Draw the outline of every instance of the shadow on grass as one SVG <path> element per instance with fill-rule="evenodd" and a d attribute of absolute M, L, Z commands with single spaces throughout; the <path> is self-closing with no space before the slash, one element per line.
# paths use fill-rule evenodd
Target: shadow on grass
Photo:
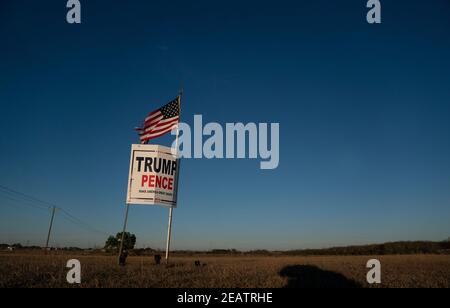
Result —
<path fill-rule="evenodd" d="M 280 272 L 279 276 L 288 278 L 288 283 L 283 288 L 360 288 L 363 286 L 355 281 L 347 278 L 341 274 L 324 270 L 314 266 L 298 265 L 284 267 Z"/>

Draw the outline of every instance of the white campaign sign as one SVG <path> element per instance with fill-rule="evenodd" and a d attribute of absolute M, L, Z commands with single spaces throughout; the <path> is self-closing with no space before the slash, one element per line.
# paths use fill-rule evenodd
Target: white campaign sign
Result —
<path fill-rule="evenodd" d="M 171 152 L 171 148 L 158 145 L 137 145 L 132 145 L 130 164 L 130 169 L 127 196 L 127 204 L 158 205 L 169 207 L 176 207 L 177 203 L 177 192 L 178 162 L 175 156 Z"/>

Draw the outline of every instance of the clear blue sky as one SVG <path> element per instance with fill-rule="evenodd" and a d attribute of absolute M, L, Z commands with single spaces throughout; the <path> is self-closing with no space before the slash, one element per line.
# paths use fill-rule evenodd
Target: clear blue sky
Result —
<path fill-rule="evenodd" d="M 112 234 L 121 230 L 129 165 L 130 144 L 139 142 L 133 130 L 148 112 L 169 101 L 184 86 L 183 120 L 192 124 L 194 114 L 202 114 L 205 122 L 280 122 L 280 168 L 272 171 L 259 171 L 259 162 L 251 160 L 184 160 L 182 167 L 179 207 L 174 212 L 173 249 L 235 248 L 240 249 L 286 249 L 407 240 L 445 240 L 450 234 L 450 3 L 445 0 L 419 1 L 383 1 L 383 25 L 367 25 L 365 1 L 102 1 L 96 0 L 82 1 L 82 25 L 68 25 L 65 20 L 65 1 L 43 1 L 8 0 L 0 2 L 0 184 L 59 205 L 98 229 Z M 0 242 L 17 242 L 44 245 L 50 212 L 25 206 L 0 194 Z M 164 247 L 168 210 L 163 208 L 132 207 L 128 230 L 138 235 L 138 246 Z M 84 247 L 104 244 L 105 236 L 70 223 L 58 214 L 55 223 L 53 245 L 75 245 Z M 161 138 L 166 145 L 170 138 Z"/>

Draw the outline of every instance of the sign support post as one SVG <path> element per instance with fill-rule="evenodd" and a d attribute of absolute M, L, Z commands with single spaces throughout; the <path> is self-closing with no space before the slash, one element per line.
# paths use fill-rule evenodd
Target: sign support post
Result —
<path fill-rule="evenodd" d="M 123 249 L 123 244 L 124 242 L 126 229 L 127 225 L 129 209 L 129 205 L 127 202 L 125 218 L 124 222 L 123 231 L 121 236 L 121 240 L 120 244 L 118 260 L 119 264 L 120 264 L 120 259 L 122 255 Z"/>
<path fill-rule="evenodd" d="M 172 219 L 173 215 L 173 207 L 172 205 L 169 209 L 169 213 L 168 232 L 167 236 L 166 253 L 166 265 L 170 264 L 169 263 L 170 242 L 171 238 Z M 179 124 L 177 127 L 176 140 L 175 145 L 176 143 L 176 149 L 177 169 L 176 180 L 177 184 L 176 185 L 178 190 L 178 181 L 179 177 L 180 161 L 178 157 L 179 135 Z M 181 90 L 179 95 L 178 97 L 179 117 L 179 122 L 181 122 L 181 99 L 183 94 L 183 90 Z M 178 192 L 175 193 L 178 194 Z"/>
<path fill-rule="evenodd" d="M 169 252 L 170 248 L 171 232 L 172 223 L 173 207 L 170 207 L 169 212 L 168 232 L 167 236 L 166 253 L 166 265 L 170 264 L 169 263 Z"/>

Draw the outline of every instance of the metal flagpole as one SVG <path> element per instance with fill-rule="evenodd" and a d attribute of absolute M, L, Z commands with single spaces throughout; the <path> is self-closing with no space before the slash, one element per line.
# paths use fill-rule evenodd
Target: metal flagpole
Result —
<path fill-rule="evenodd" d="M 54 206 L 53 206 L 51 219 L 49 227 L 48 234 L 46 242 L 46 251 L 48 250 L 49 246 L 49 242 L 51 234 L 53 224 L 56 211 L 56 207 Z"/>
<path fill-rule="evenodd" d="M 169 263 L 169 253 L 170 249 L 171 231 L 172 225 L 173 209 L 173 205 L 169 210 L 169 214 L 168 231 L 167 235 L 166 254 L 166 265 L 170 264 Z M 179 137 L 179 125 L 177 126 L 176 143 L 176 150 L 177 168 L 177 172 L 176 177 L 177 175 L 176 181 L 178 184 L 179 170 L 179 166 L 180 168 L 178 155 Z M 181 98 L 183 94 L 183 90 L 181 90 L 179 95 L 178 97 L 179 117 L 179 123 L 181 120 Z M 178 190 L 178 186 L 177 184 L 177 188 Z"/>
<path fill-rule="evenodd" d="M 120 266 L 120 259 L 122 254 L 123 248 L 123 244 L 124 242 L 126 229 L 127 225 L 129 209 L 129 204 L 127 204 L 126 209 L 125 219 L 124 222 L 123 231 L 121 237 L 120 247 L 119 250 L 119 254 L 118 258 L 119 264 Z"/>

